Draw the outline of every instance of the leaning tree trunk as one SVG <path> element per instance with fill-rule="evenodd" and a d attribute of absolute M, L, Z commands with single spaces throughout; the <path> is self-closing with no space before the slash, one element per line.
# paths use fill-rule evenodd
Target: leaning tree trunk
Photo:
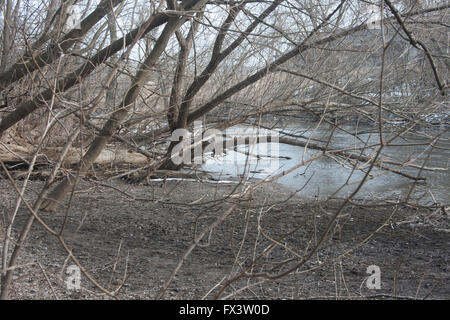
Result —
<path fill-rule="evenodd" d="M 163 52 L 170 38 L 187 19 L 175 17 L 170 19 L 160 36 L 156 42 L 152 51 L 142 65 L 135 78 L 131 86 L 122 101 L 117 111 L 115 111 L 94 140 L 90 147 L 77 168 L 81 174 L 85 173 L 92 165 L 105 146 L 110 140 L 112 136 L 119 128 L 121 123 L 128 113 L 131 105 L 138 97 L 141 85 L 145 83 L 149 75 L 151 69 L 154 65 L 159 57 Z M 42 205 L 40 210 L 49 211 L 55 211 L 66 195 L 73 187 L 75 179 L 70 177 L 66 177 L 49 195 Z"/>

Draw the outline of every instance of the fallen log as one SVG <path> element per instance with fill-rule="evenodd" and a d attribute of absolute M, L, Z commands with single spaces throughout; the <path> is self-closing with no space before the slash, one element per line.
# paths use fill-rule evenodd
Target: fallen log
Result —
<path fill-rule="evenodd" d="M 113 164 L 145 165 L 149 163 L 149 159 L 145 156 L 139 153 L 123 149 L 104 149 L 97 158 L 94 164 L 102 165 Z M 26 147 L 20 145 L 0 143 L 0 158 L 4 163 L 13 164 L 28 164 L 36 151 L 36 149 L 30 146 Z M 36 164 L 48 164 L 57 161 L 63 147 L 49 147 L 42 149 L 37 158 Z M 63 161 L 64 165 L 74 165 L 78 163 L 83 155 L 86 151 L 81 152 L 80 148 L 71 148 Z"/>

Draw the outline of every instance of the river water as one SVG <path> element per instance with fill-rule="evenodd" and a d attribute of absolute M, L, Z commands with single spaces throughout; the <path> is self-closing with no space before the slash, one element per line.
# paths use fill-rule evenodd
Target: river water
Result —
<path fill-rule="evenodd" d="M 447 127 L 440 126 L 421 130 L 421 135 L 407 134 L 393 141 L 394 146 L 388 146 L 382 149 L 382 156 L 401 163 L 409 162 L 421 166 L 426 159 L 426 167 L 448 168 L 446 170 L 428 171 L 422 171 L 420 175 L 427 178 L 426 183 L 418 184 L 411 190 L 414 185 L 412 180 L 397 174 L 375 168 L 371 171 L 371 175 L 355 197 L 359 199 L 369 199 L 374 200 L 403 198 L 410 193 L 412 199 L 422 204 L 432 204 L 436 202 L 443 204 L 450 204 L 450 173 L 448 169 L 449 162 L 450 136 Z M 213 157 L 212 154 L 206 155 L 202 169 L 211 172 L 217 178 L 223 179 L 240 177 L 245 173 L 248 177 L 262 179 L 268 178 L 321 154 L 321 151 L 308 149 L 305 153 L 305 148 L 286 144 L 261 143 L 251 146 L 242 145 L 233 150 L 229 150 L 224 154 Z M 300 196 L 325 198 L 331 196 L 341 198 L 346 196 L 353 192 L 365 173 L 360 170 L 353 170 L 352 166 L 344 162 L 338 163 L 334 160 L 326 157 L 322 157 L 309 163 L 278 179 L 277 182 L 299 192 Z M 362 146 L 366 141 L 370 144 L 379 142 L 378 133 L 369 133 L 374 128 L 358 126 L 358 132 L 369 131 L 358 136 L 361 141 L 341 130 L 335 130 L 328 146 L 328 150 Z M 311 143 L 325 145 L 333 129 L 328 125 L 319 125 L 304 122 L 294 125 L 283 126 L 283 132 L 309 137 Z M 260 135 L 267 135 L 270 131 L 239 126 L 233 128 L 233 132 L 227 132 L 228 136 L 247 134 L 257 129 Z M 396 168 L 415 177 L 419 174 L 418 170 L 407 166 Z M 440 138 L 436 144 L 439 148 L 433 148 L 428 144 L 431 140 L 428 136 L 434 137 L 440 134 Z M 272 154 L 276 154 L 277 149 L 280 156 L 289 158 L 280 159 L 266 156 Z M 353 133 L 357 127 L 348 125 L 342 128 Z M 376 154 L 377 148 L 363 152 L 366 155 Z M 388 132 L 384 135 L 385 140 L 392 136 L 392 132 Z M 368 169 L 369 165 L 360 163 L 362 169 Z M 391 131 L 399 129 L 394 127 Z"/>

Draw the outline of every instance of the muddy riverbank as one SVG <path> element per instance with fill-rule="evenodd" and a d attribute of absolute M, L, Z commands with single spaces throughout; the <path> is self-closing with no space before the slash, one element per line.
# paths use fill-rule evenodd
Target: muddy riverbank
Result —
<path fill-rule="evenodd" d="M 243 277 L 227 286 L 221 297 L 243 299 L 416 299 L 450 299 L 450 280 L 448 263 L 450 220 L 445 210 L 430 210 L 390 205 L 379 206 L 350 204 L 344 207 L 335 222 L 329 224 L 342 203 L 338 201 L 324 203 L 317 199 L 292 196 L 290 190 L 278 184 L 270 184 L 256 189 L 220 224 L 205 235 L 185 261 L 164 294 L 163 299 L 212 299 L 227 281 L 246 270 L 247 274 L 260 274 L 262 277 Z M 63 237 L 73 248 L 73 254 L 96 281 L 109 291 L 120 287 L 118 299 L 154 299 L 196 236 L 237 202 L 239 196 L 249 185 L 221 184 L 173 181 L 151 182 L 147 185 L 126 184 L 118 181 L 107 186 L 83 182 L 73 197 L 70 210 L 63 207 L 56 213 L 41 213 L 43 220 L 51 227 L 59 231 L 64 224 Z M 102 299 L 107 298 L 82 274 L 79 290 L 67 290 L 67 266 L 73 264 L 58 240 L 35 222 L 19 260 L 21 267 L 16 270 L 10 295 L 12 299 Z M 8 181 L 0 180 L 0 210 L 2 214 L 2 233 L 7 215 L 12 212 L 16 196 Z M 381 289 L 367 288 L 367 268 L 373 264 L 380 268 Z M 331 230 L 318 249 L 299 269 L 294 267 L 317 245 L 328 225 Z M 17 217 L 13 234 L 17 235 L 29 214 L 23 205 Z M 43 182 L 31 181 L 24 198 L 33 201 Z M 277 277 L 293 267 L 294 271 L 285 276 Z"/>

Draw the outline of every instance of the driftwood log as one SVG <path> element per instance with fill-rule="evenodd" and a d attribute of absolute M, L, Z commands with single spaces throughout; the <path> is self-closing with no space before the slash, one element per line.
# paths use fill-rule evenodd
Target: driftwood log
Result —
<path fill-rule="evenodd" d="M 145 156 L 139 153 L 123 149 L 111 149 L 105 148 L 97 158 L 94 163 L 99 165 L 114 164 L 145 165 L 149 163 L 149 159 Z M 34 154 L 36 149 L 30 146 L 26 147 L 14 144 L 0 143 L 0 158 L 4 163 L 15 164 L 19 164 L 21 163 L 28 164 Z M 47 164 L 57 161 L 62 151 L 62 147 L 50 147 L 48 148 L 44 148 L 39 152 L 36 164 Z M 83 150 L 83 154 L 79 148 L 71 148 L 64 159 L 64 165 L 73 165 L 77 164 L 86 150 Z"/>

